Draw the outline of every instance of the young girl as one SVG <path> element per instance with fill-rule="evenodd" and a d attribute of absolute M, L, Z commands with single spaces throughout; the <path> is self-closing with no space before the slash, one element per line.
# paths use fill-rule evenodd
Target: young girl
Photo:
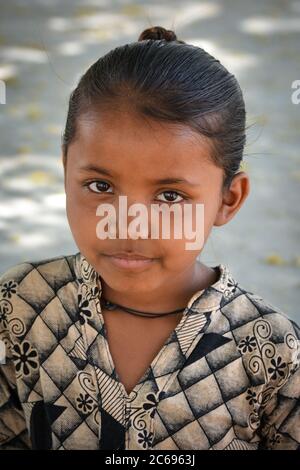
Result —
<path fill-rule="evenodd" d="M 229 267 L 223 264 L 211 267 L 199 261 L 199 255 L 213 227 L 227 224 L 239 210 L 249 192 L 249 178 L 240 168 L 245 140 L 245 111 L 242 93 L 236 79 L 217 60 L 202 49 L 178 40 L 173 32 L 158 26 L 144 30 L 138 41 L 118 47 L 96 61 L 86 72 L 71 95 L 63 143 L 63 160 L 68 221 L 79 251 L 74 254 L 21 263 L 10 268 L 0 277 L 0 338 L 3 352 L 0 369 L 0 449 L 150 449 L 298 449 L 300 444 L 299 382 L 299 329 L 282 312 L 242 286 L 232 277 Z M 126 196 L 128 206 L 137 202 L 147 208 L 153 204 L 174 207 L 204 204 L 203 245 L 201 250 L 186 249 L 187 238 L 133 237 L 101 237 L 98 232 L 99 208 L 103 205 L 118 208 L 120 196 Z"/>

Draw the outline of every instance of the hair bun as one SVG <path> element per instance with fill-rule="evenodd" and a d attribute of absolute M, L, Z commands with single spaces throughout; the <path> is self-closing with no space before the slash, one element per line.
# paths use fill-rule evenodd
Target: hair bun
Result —
<path fill-rule="evenodd" d="M 169 42 L 173 41 L 177 41 L 177 37 L 173 30 L 168 30 L 160 26 L 153 26 L 155 27 L 148 28 L 143 31 L 140 35 L 138 39 L 138 41 L 147 40 L 145 39 L 159 40 L 164 39 Z"/>

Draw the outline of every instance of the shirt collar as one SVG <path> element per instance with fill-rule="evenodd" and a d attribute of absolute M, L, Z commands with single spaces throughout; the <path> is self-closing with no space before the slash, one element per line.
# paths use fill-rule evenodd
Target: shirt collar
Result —
<path fill-rule="evenodd" d="M 198 311 L 202 313 L 214 310 L 219 308 L 222 298 L 224 297 L 228 299 L 234 291 L 234 289 L 237 284 L 233 278 L 227 266 L 222 263 L 214 267 L 219 269 L 220 275 L 219 279 L 212 285 L 204 289 L 196 291 L 189 300 L 187 304 L 187 308 L 184 313 L 185 315 L 189 311 Z M 101 298 L 101 282 L 99 274 L 80 251 L 75 254 L 75 271 L 76 277 L 80 284 L 84 284 L 85 288 L 83 292 L 87 294 L 94 293 L 97 286 L 100 290 L 99 294 Z"/>
<path fill-rule="evenodd" d="M 169 374 L 161 375 L 161 368 L 165 367 L 166 358 L 172 356 L 175 348 L 178 359 L 175 374 L 190 355 L 196 340 L 200 341 L 211 321 L 211 316 L 217 312 L 222 304 L 223 295 L 227 298 L 234 293 L 236 284 L 230 275 L 228 268 L 223 264 L 219 264 L 220 277 L 214 284 L 207 288 L 196 292 L 190 298 L 179 322 L 162 348 L 145 372 L 129 396 L 133 396 L 140 387 L 151 377 L 155 379 L 158 390 L 164 389 L 169 379 Z M 101 337 L 107 338 L 104 319 L 101 313 L 101 283 L 99 275 L 80 251 L 75 256 L 75 263 L 74 267 L 78 284 L 78 301 L 80 313 L 80 321 L 81 325 L 88 323 L 89 327 L 84 327 L 82 331 L 85 336 L 85 343 L 88 351 L 96 342 L 96 349 L 106 345 L 108 362 L 101 361 L 101 369 L 116 380 L 117 376 L 110 351 L 106 343 Z M 93 351 L 91 351 L 91 360 L 97 364 Z M 124 393 L 124 385 L 117 379 Z M 94 329 L 99 333 L 95 339 Z"/>

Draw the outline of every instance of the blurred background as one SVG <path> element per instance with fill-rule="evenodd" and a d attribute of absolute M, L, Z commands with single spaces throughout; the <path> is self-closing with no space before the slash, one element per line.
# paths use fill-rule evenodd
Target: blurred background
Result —
<path fill-rule="evenodd" d="M 132 2 L 125 0 L 12 0 L 8 2 L 1 0 L 0 28 L 0 73 L 2 96 L 0 107 L 1 140 L 0 157 L 0 273 L 18 262 L 38 260 L 79 251 L 70 232 L 65 212 L 65 200 L 60 146 L 67 110 L 69 94 L 86 68 L 111 49 L 125 43 L 136 41 L 141 31 L 150 26 L 159 25 L 175 30 L 179 39 L 202 47 L 217 58 L 237 77 L 244 93 L 249 128 L 243 168 L 250 175 L 251 192 L 239 213 L 224 227 L 214 227 L 201 258 L 208 265 L 227 264 L 234 276 L 242 286 L 259 295 L 294 319 L 300 321 L 300 229 L 299 223 L 300 217 L 300 104 L 292 102 L 293 82 L 300 79 L 300 1 L 284 0 L 247 0 L 178 1 L 158 0 Z M 3 96 L 3 82 L 7 91 Z"/>

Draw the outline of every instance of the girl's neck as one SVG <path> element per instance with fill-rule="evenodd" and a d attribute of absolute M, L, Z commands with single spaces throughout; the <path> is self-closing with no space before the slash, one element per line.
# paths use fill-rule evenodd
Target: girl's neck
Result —
<path fill-rule="evenodd" d="M 189 300 L 197 291 L 205 289 L 217 282 L 220 274 L 218 270 L 205 265 L 197 260 L 193 267 L 181 276 L 156 290 L 148 293 L 128 292 L 119 292 L 111 289 L 101 277 L 102 294 L 107 300 L 120 305 L 145 312 L 159 313 L 172 311 L 177 309 L 186 307 Z"/>

